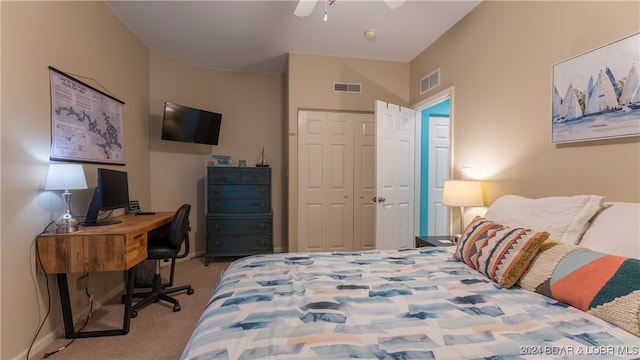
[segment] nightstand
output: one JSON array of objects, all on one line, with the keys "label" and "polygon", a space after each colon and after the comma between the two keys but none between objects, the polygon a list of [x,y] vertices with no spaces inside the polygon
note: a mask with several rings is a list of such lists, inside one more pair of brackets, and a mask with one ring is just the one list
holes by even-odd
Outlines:
[{"label": "nightstand", "polygon": [[425,247],[442,247],[455,246],[456,244],[454,243],[453,236],[445,235],[436,235],[434,236],[417,236],[416,239],[416,245],[415,243],[416,248]]}]

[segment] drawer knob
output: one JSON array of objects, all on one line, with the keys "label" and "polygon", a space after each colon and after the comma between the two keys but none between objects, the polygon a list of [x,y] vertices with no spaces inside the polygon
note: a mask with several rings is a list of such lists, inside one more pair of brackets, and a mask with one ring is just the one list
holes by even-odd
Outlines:
[{"label": "drawer knob", "polygon": [[260,191],[261,193],[265,193],[266,191],[266,189],[265,188],[261,188]]},{"label": "drawer knob", "polygon": [[218,194],[219,192],[220,194],[220,189],[216,188],[214,191],[214,193]]},{"label": "drawer knob", "polygon": [[260,208],[265,208],[266,205],[263,203],[261,203],[260,206]]},{"label": "drawer knob", "polygon": [[261,223],[259,226],[259,229],[264,229],[266,228],[266,224],[265,223]]},{"label": "drawer knob", "polygon": [[219,208],[219,204],[215,203],[217,204],[214,204],[214,208],[217,208],[215,209]]},{"label": "drawer knob", "polygon": [[214,230],[219,231],[221,228],[219,224],[215,224],[213,227]]},{"label": "drawer knob", "polygon": [[219,241],[218,243],[217,241],[213,243],[214,248],[215,247],[219,247],[220,243],[219,245]]},{"label": "drawer knob", "polygon": [[253,180],[257,180],[258,178],[258,176],[254,174],[255,175],[252,175]]},{"label": "drawer knob", "polygon": [[220,179],[224,181],[225,180],[227,180],[227,177],[225,176],[221,176]]},{"label": "drawer knob", "polygon": [[267,243],[263,240],[259,242],[259,246],[265,246],[266,244]]}]

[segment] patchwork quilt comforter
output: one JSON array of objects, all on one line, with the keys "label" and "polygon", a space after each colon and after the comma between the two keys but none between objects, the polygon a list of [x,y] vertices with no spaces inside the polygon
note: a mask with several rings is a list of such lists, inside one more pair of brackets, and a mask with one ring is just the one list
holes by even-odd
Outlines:
[{"label": "patchwork quilt comforter", "polygon": [[640,338],[586,313],[542,295],[516,287],[504,289],[461,262],[454,260],[444,248],[422,248],[399,251],[371,251],[348,253],[309,253],[257,255],[237,260],[222,274],[217,287],[182,355],[182,359],[334,359],[354,358],[375,359],[428,359],[583,358],[587,356],[611,359],[640,357]]}]

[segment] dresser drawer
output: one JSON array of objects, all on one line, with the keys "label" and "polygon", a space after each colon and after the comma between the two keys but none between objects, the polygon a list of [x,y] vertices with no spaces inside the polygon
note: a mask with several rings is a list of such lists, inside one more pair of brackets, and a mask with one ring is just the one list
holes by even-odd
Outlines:
[{"label": "dresser drawer", "polygon": [[215,168],[208,168],[208,174],[207,178],[209,184],[226,184],[230,183],[239,184],[270,184],[270,169],[246,168],[242,169],[236,168],[225,169]]},{"label": "dresser drawer", "polygon": [[270,186],[267,184],[248,184],[242,185],[220,184],[208,184],[208,198],[214,198],[229,197],[233,198],[244,197],[270,197]]},{"label": "dresser drawer", "polygon": [[222,256],[245,255],[264,253],[269,253],[273,251],[272,236],[272,214],[265,216],[244,216],[240,215],[236,216],[207,216],[206,230],[207,246],[206,252],[208,256]]},{"label": "dresser drawer", "polygon": [[210,256],[244,256],[258,254],[268,254],[273,252],[273,247],[271,243],[271,239],[265,236],[261,237],[245,237],[231,240],[227,239],[212,239],[207,241],[207,253]]},{"label": "dresser drawer", "polygon": [[240,176],[239,183],[245,183],[252,184],[250,183],[269,184],[270,182],[270,169],[247,169],[249,170],[241,171]]},{"label": "dresser drawer", "polygon": [[272,215],[267,216],[256,216],[234,217],[230,217],[224,216],[220,217],[212,216],[207,216],[207,220],[206,227],[207,235],[212,234],[216,234],[216,236],[224,236],[228,234],[266,233],[272,233]]},{"label": "dresser drawer", "polygon": [[233,236],[207,238],[207,252],[208,256],[240,256],[256,254],[269,253],[273,253],[271,237],[267,234],[238,234]]},{"label": "dresser drawer", "polygon": [[270,198],[266,197],[261,198],[212,198],[208,199],[207,213],[212,214],[235,213],[235,214],[250,213],[269,213],[271,210]]},{"label": "dresser drawer", "polygon": [[208,168],[207,180],[209,184],[220,184],[237,183],[240,176],[240,173],[235,169]]}]

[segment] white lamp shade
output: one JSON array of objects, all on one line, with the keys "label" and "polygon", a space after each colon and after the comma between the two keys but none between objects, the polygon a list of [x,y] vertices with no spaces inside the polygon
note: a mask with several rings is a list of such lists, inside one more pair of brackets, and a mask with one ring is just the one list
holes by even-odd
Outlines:
[{"label": "white lamp shade", "polygon": [[482,194],[481,184],[479,181],[459,180],[445,180],[444,185],[442,199],[442,204],[444,205],[458,207],[467,207],[480,206],[484,205]]},{"label": "white lamp shade", "polygon": [[80,189],[88,189],[87,184],[82,165],[78,164],[50,164],[49,166],[47,178],[45,186],[45,190],[59,190]]}]

